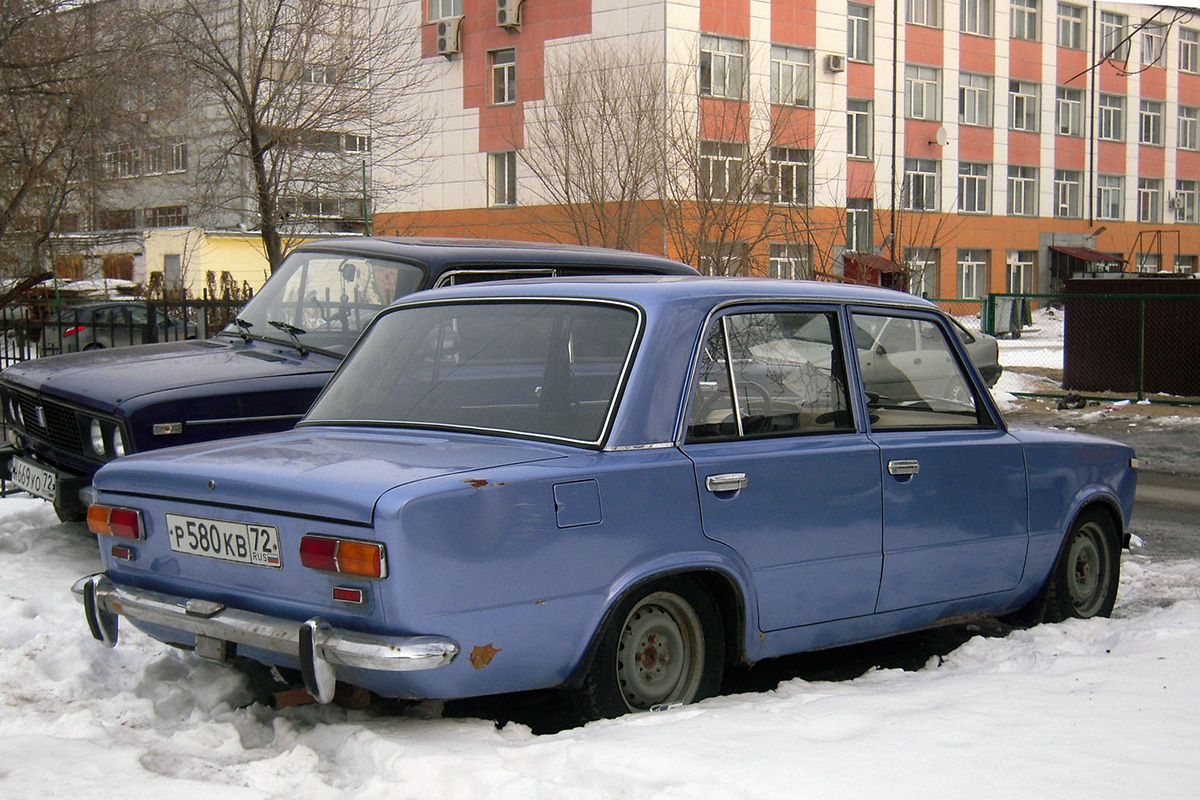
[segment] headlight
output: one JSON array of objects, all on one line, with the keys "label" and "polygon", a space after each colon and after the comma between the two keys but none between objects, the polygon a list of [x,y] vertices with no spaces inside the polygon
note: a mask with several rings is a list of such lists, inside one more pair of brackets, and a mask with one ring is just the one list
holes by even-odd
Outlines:
[{"label": "headlight", "polygon": [[120,458],[126,455],[127,450],[123,432],[119,427],[113,430],[113,451],[114,457]]},{"label": "headlight", "polygon": [[92,450],[96,455],[103,457],[106,453],[106,449],[103,428],[99,420],[93,418],[90,423],[89,430],[89,439]]}]

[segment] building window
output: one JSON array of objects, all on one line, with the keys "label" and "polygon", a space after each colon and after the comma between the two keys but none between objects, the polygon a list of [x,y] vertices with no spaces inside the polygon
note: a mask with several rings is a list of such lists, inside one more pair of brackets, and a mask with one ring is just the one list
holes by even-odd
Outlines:
[{"label": "building window", "polygon": [[490,154],[489,162],[490,166],[490,198],[492,206],[512,206],[516,204],[516,151],[501,151]]},{"label": "building window", "polygon": [[990,165],[978,163],[960,163],[959,168],[958,188],[959,200],[959,211],[965,213],[988,213],[990,206]]},{"label": "building window", "polygon": [[990,76],[965,73],[959,73],[959,120],[960,124],[990,127],[992,123],[992,80]]},{"label": "building window", "polygon": [[913,295],[927,297],[938,297],[937,281],[940,259],[940,250],[933,248],[915,247],[905,249],[903,256],[903,265],[905,269],[907,291]]},{"label": "building window", "polygon": [[457,17],[463,16],[463,0],[428,0],[428,22],[434,22]]},{"label": "building window", "polygon": [[718,242],[705,242],[701,244],[700,263],[700,270],[703,274],[713,276],[734,276],[742,274],[742,268],[747,248],[745,243],[741,242],[724,243]]},{"label": "building window", "polygon": [[1192,255],[1176,254],[1174,261],[1174,272],[1181,274],[1195,274],[1197,270],[1197,265],[1198,259],[1196,255]]},{"label": "building window", "polygon": [[906,118],[935,121],[941,120],[940,97],[941,99],[940,84],[941,72],[937,68],[909,65],[905,69],[905,107]]},{"label": "building window", "polygon": [[941,12],[942,0],[906,0],[907,13],[906,18],[907,22],[911,24],[932,27],[941,27]]},{"label": "building window", "polygon": [[700,45],[700,96],[733,99],[743,99],[745,86],[744,75],[745,43],[741,40],[701,34]]},{"label": "building window", "polygon": [[715,200],[737,200],[741,194],[742,167],[745,155],[744,144],[710,141],[701,141],[700,146],[700,174],[702,199]]},{"label": "building window", "polygon": [[188,215],[186,205],[149,208],[144,209],[143,218],[145,226],[149,228],[176,227],[182,227],[188,225]]},{"label": "building window", "polygon": [[1200,72],[1200,32],[1189,29],[1179,29],[1179,71],[1194,73]]},{"label": "building window", "polygon": [[960,26],[961,32],[981,36],[991,36],[993,13],[991,0],[962,0],[960,7]]},{"label": "building window", "polygon": [[1037,132],[1039,128],[1038,120],[1039,114],[1039,84],[1030,81],[1010,80],[1009,84],[1010,130]]},{"label": "building window", "polygon": [[517,79],[516,68],[516,54],[515,49],[509,48],[504,50],[490,51],[489,57],[492,80],[492,105],[498,106],[515,104],[516,100]]},{"label": "building window", "polygon": [[848,19],[847,42],[847,58],[853,61],[864,62],[871,62],[872,24],[872,7],[858,4],[849,4],[847,8]]},{"label": "building window", "polygon": [[1111,141],[1124,141],[1125,124],[1124,120],[1125,100],[1123,96],[1102,93],[1099,97],[1099,117],[1097,127],[1097,135],[1099,139]]},{"label": "building window", "polygon": [[168,173],[177,173],[186,172],[188,168],[188,153],[187,142],[181,137],[175,137],[167,141],[169,152],[169,158],[167,169]]},{"label": "building window", "polygon": [[868,199],[848,199],[846,211],[846,251],[858,253],[870,253],[873,249],[872,224],[872,202]]},{"label": "building window", "polygon": [[1177,133],[1177,145],[1180,149],[1195,150],[1200,149],[1200,108],[1187,106],[1180,106],[1179,111]]},{"label": "building window", "polygon": [[1007,214],[1017,216],[1037,216],[1037,200],[1038,196],[1037,173],[1037,168],[1029,166],[1008,166],[1008,190],[1007,197],[1008,201]]},{"label": "building window", "polygon": [[906,158],[905,163],[905,172],[902,188],[902,207],[908,210],[919,211],[934,211],[938,210],[939,163],[931,159]]},{"label": "building window", "polygon": [[1039,0],[1011,0],[1011,38],[1016,39],[1034,41],[1039,41]]},{"label": "building window", "polygon": [[355,134],[346,134],[344,148],[346,153],[365,154],[370,152],[370,136]]},{"label": "building window", "polygon": [[1054,176],[1055,205],[1054,210],[1054,216],[1061,218],[1079,218],[1082,214],[1082,172],[1067,170],[1056,170]]},{"label": "building window", "polygon": [[810,200],[810,187],[809,168],[811,160],[811,151],[797,148],[777,148],[771,150],[770,173],[775,182],[775,202],[786,205],[807,206]]},{"label": "building window", "polygon": [[771,243],[769,247],[769,277],[774,278],[799,280],[811,278],[810,263],[810,249],[808,245],[796,243]]},{"label": "building window", "polygon": [[1084,33],[1085,27],[1085,9],[1082,7],[1058,3],[1057,43],[1060,47],[1081,50],[1085,47]]},{"label": "building window", "polygon": [[1196,180],[1176,180],[1175,191],[1171,201],[1171,205],[1174,212],[1175,221],[1179,223],[1193,223],[1197,221],[1197,210],[1198,184]]},{"label": "building window", "polygon": [[1006,292],[1016,294],[1035,294],[1036,256],[1036,251],[1020,250],[1015,250],[1007,252],[1006,261]]},{"label": "building window", "polygon": [[163,174],[165,167],[164,142],[160,139],[156,139],[149,142],[143,149],[143,175],[158,175]]},{"label": "building window", "polygon": [[1124,176],[1106,175],[1098,175],[1097,180],[1097,218],[1109,220],[1121,220],[1123,216],[1124,190]]},{"label": "building window", "polygon": [[1140,144],[1161,146],[1163,142],[1163,126],[1164,104],[1158,101],[1142,100],[1140,105],[1139,128],[1139,140]]},{"label": "building window", "polygon": [[1104,57],[1119,61],[1124,61],[1128,58],[1129,50],[1129,44],[1126,30],[1127,18],[1123,15],[1105,11],[1100,11],[1098,24],[1100,39],[1100,51]]},{"label": "building window", "polygon": [[1162,219],[1162,201],[1163,183],[1162,179],[1139,178],[1137,199],[1138,203],[1138,221],[1145,223],[1160,223]]},{"label": "building window", "polygon": [[871,158],[873,150],[872,117],[872,101],[849,99],[847,103],[847,155],[858,158]]},{"label": "building window", "polygon": [[960,249],[957,254],[956,273],[956,297],[963,299],[977,299],[984,296],[986,289],[986,280],[988,261],[988,251],[981,249]]},{"label": "building window", "polygon": [[1165,28],[1155,23],[1145,22],[1141,25],[1140,38],[1140,60],[1142,65],[1161,65],[1165,46]]},{"label": "building window", "polygon": [[1136,255],[1136,269],[1138,273],[1155,274],[1161,271],[1161,255],[1158,253],[1143,252]]},{"label": "building window", "polygon": [[813,80],[812,63],[813,55],[811,50],[799,48],[779,46],[771,46],[771,102],[783,105],[810,107],[812,103],[812,92]]},{"label": "building window", "polygon": [[1056,130],[1059,135],[1083,137],[1083,110],[1084,94],[1083,90],[1059,87],[1056,93]]}]

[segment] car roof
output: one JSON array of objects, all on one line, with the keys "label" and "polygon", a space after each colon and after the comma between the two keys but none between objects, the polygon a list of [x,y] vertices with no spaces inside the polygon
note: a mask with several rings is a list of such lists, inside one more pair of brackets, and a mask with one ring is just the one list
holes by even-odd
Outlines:
[{"label": "car roof", "polygon": [[509,269],[520,266],[549,266],[602,267],[610,272],[624,269],[645,273],[691,275],[698,274],[695,269],[681,262],[655,255],[604,248],[539,242],[446,238],[348,236],[314,241],[298,246],[294,252],[329,252],[409,260],[422,263],[435,275],[452,268],[467,266],[479,269]]}]

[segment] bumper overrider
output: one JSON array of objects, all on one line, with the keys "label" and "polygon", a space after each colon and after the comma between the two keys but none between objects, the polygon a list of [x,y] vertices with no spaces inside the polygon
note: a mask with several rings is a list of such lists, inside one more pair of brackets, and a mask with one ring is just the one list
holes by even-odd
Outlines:
[{"label": "bumper overrider", "polygon": [[334,694],[337,666],[392,672],[426,670],[450,664],[461,650],[456,642],[438,635],[387,636],[337,629],[317,616],[302,622],[231,608],[217,602],[119,586],[103,573],[85,577],[76,582],[72,591],[81,598],[92,636],[110,648],[117,644],[119,616],[196,635],[196,654],[222,661],[228,655],[230,643],[289,656],[298,660],[306,691],[323,704],[331,701]]}]

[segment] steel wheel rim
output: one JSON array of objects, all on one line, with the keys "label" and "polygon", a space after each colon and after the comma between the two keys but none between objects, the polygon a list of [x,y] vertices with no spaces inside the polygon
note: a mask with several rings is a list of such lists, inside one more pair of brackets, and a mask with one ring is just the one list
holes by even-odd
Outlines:
[{"label": "steel wheel rim", "polygon": [[631,710],[645,710],[659,705],[690,702],[697,694],[703,675],[704,638],[698,615],[688,602],[674,593],[656,592],[641,600],[628,614],[621,629],[616,656],[616,670],[619,689],[626,706]]},{"label": "steel wheel rim", "polygon": [[1103,604],[1109,568],[1107,550],[1104,546],[1103,533],[1095,523],[1088,523],[1082,527],[1073,540],[1068,553],[1067,572],[1068,591],[1075,612],[1081,617],[1094,616]]}]

